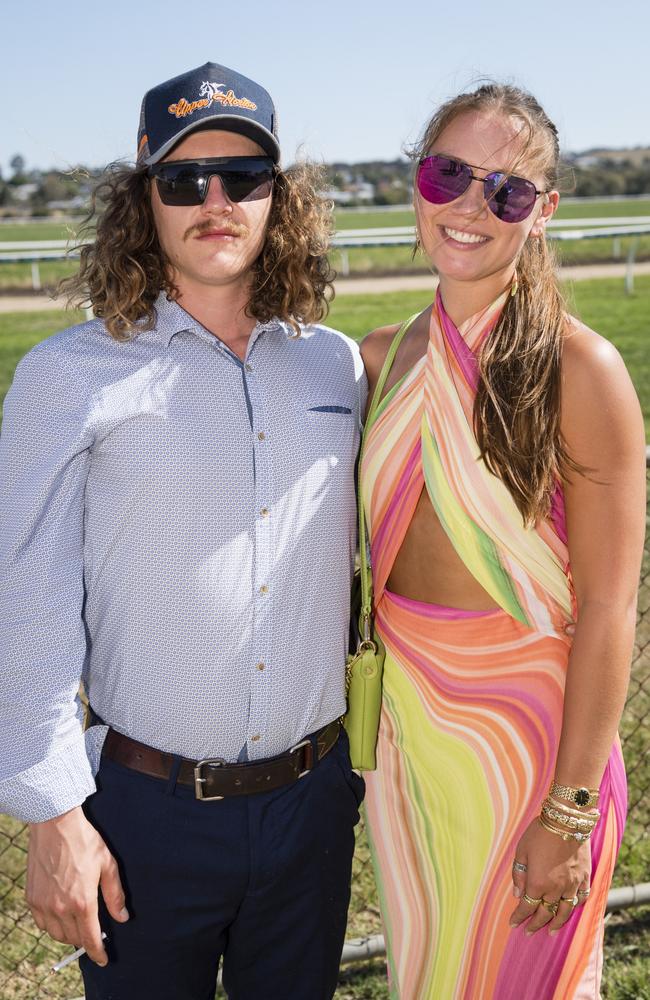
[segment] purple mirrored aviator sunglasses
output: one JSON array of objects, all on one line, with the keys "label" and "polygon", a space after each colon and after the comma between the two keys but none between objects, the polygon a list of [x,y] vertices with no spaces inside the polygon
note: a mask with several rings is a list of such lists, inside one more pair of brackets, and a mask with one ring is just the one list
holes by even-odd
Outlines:
[{"label": "purple mirrored aviator sunglasses", "polygon": [[202,204],[207,196],[210,179],[214,176],[218,176],[230,201],[235,203],[265,199],[270,195],[276,168],[271,158],[263,156],[246,157],[224,157],[187,160],[163,161],[148,168],[148,175],[156,179],[159,195],[164,205],[191,206]]},{"label": "purple mirrored aviator sunglasses", "polygon": [[434,204],[445,204],[457,199],[466,191],[473,180],[483,184],[485,200],[489,208],[502,222],[515,223],[523,221],[531,212],[538,196],[548,192],[537,190],[532,182],[520,177],[497,171],[488,173],[484,178],[473,175],[473,169],[482,169],[452,158],[433,154],[425,157],[419,161],[416,179],[418,191],[424,199]]}]

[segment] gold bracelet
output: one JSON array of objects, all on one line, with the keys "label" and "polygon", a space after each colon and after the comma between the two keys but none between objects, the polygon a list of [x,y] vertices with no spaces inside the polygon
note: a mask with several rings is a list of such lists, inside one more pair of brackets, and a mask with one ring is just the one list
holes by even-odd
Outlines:
[{"label": "gold bracelet", "polygon": [[569,816],[565,816],[559,811],[544,805],[542,809],[542,815],[562,826],[570,829],[590,832],[595,830],[596,822],[585,821]]},{"label": "gold bracelet", "polygon": [[541,810],[542,815],[569,829],[592,832],[596,825],[597,820],[593,819],[581,818],[565,814],[561,811],[545,803],[544,803]]},{"label": "gold bracelet", "polygon": [[576,787],[558,784],[554,779],[549,790],[549,795],[555,795],[563,799],[573,802],[582,807],[593,805],[597,805],[599,796],[599,789],[589,789],[583,786]]},{"label": "gold bracelet", "polygon": [[549,823],[540,815],[537,820],[543,828],[552,833],[560,837],[565,841],[574,840],[580,843],[590,840],[591,833],[585,834],[577,832],[575,833],[565,832],[557,829]]},{"label": "gold bracelet", "polygon": [[595,808],[587,810],[583,809],[573,808],[564,801],[549,795],[543,802],[560,809],[567,814],[580,818],[587,817],[595,820],[599,819],[601,814],[599,809]]}]

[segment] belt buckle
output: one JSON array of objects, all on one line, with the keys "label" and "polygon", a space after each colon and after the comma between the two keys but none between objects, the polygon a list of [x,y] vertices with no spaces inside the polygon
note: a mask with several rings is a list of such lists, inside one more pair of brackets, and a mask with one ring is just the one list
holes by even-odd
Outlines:
[{"label": "belt buckle", "polygon": [[224,766],[227,762],[221,758],[216,758],[212,759],[204,759],[198,762],[194,768],[194,776],[195,798],[201,801],[211,801],[222,800],[224,796],[219,795],[211,796],[204,795],[202,785],[208,780],[202,776],[202,769],[205,765],[209,765],[217,767]]},{"label": "belt buckle", "polygon": [[311,748],[311,759],[309,762],[311,766],[299,773],[297,778],[299,779],[308,774],[313,768],[313,745],[311,739],[305,738],[290,748],[289,747],[288,753],[292,755],[304,746],[307,746]]}]

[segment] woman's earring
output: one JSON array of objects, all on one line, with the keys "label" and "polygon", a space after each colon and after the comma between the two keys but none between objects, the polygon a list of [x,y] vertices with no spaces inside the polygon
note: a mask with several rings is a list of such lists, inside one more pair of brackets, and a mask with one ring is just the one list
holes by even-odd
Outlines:
[{"label": "woman's earring", "polygon": [[517,293],[518,289],[518,278],[516,272],[511,286],[510,293],[510,297],[514,297]]}]

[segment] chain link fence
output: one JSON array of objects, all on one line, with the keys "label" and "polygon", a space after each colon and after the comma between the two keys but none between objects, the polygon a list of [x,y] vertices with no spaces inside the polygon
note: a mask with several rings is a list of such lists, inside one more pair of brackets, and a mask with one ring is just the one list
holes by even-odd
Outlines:
[{"label": "chain link fence", "polygon": [[[27,829],[22,823],[0,815],[0,1000],[45,1000],[50,997],[68,1000],[81,996],[83,989],[76,963],[53,976],[50,972],[51,966],[71,951],[70,947],[57,944],[38,931],[27,910],[24,894],[26,871]],[[626,831],[614,879],[614,886],[629,886],[645,881],[650,870],[650,524],[647,530],[639,596],[639,609],[629,693],[621,726],[621,734],[629,784],[629,810]],[[353,889],[347,938],[362,938],[381,933],[381,922],[367,843],[361,824],[358,834],[353,876]]]}]

